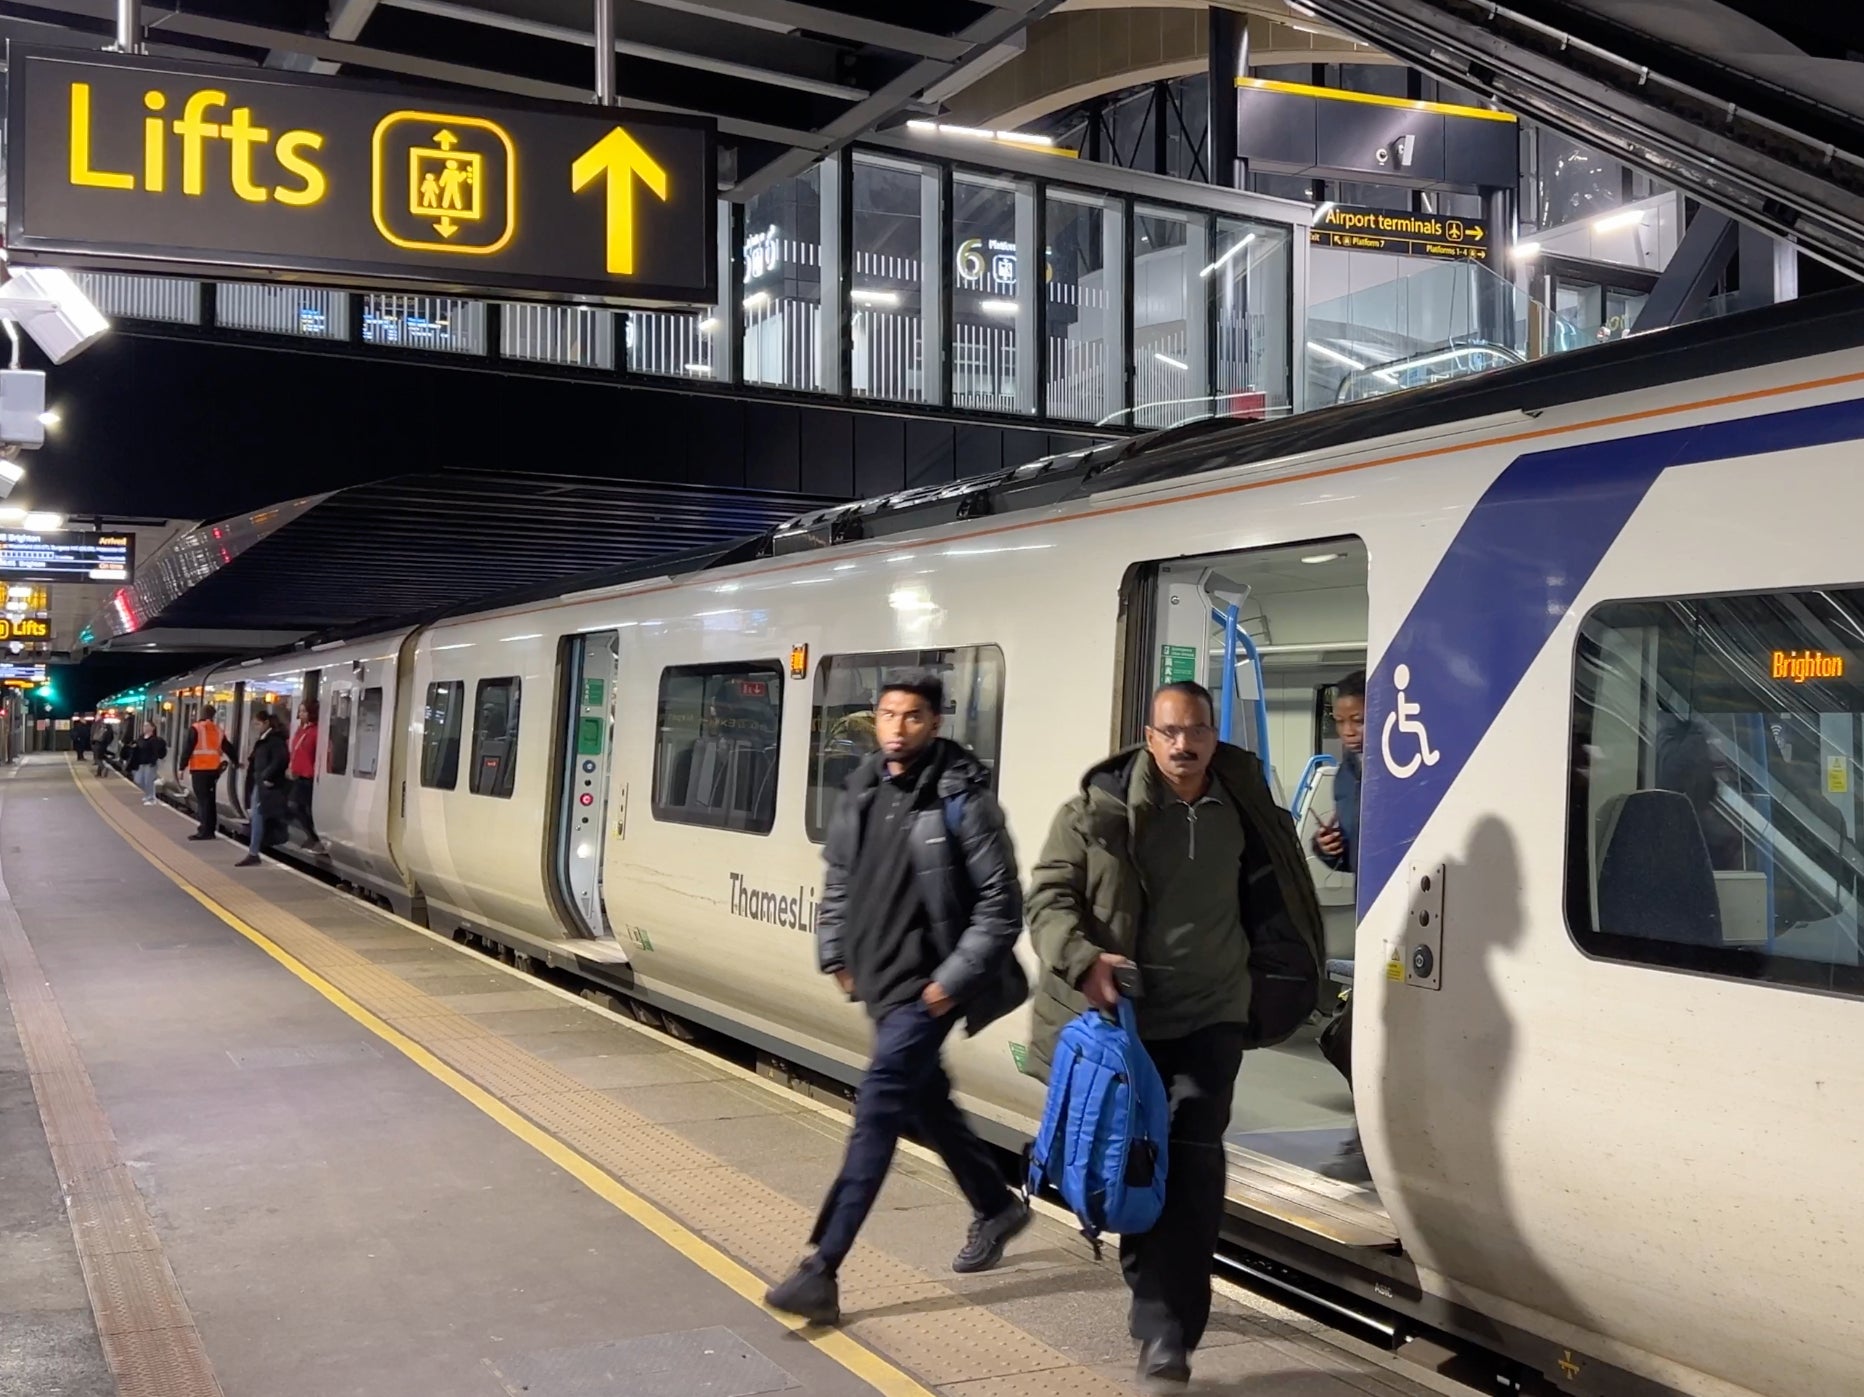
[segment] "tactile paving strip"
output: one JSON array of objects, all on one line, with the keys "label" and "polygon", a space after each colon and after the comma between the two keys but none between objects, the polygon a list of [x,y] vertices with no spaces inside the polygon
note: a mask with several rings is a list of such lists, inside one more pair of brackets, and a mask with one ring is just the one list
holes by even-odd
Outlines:
[{"label": "tactile paving strip", "polygon": [[[116,830],[151,858],[420,1047],[473,1081],[640,1196],[647,1198],[715,1246],[766,1277],[781,1275],[802,1253],[814,1212],[746,1175],[507,1039],[480,1020],[448,1006],[396,971],[393,948],[372,946],[365,955],[207,863],[131,810],[128,798],[85,790]],[[842,1272],[847,1331],[926,1383],[997,1397],[1117,1397],[1129,1391],[914,1268],[870,1247],[857,1250]]]},{"label": "tactile paving strip", "polygon": [[221,1397],[221,1391],[179,1286],[170,1270],[64,1019],[4,886],[0,879],[0,982],[8,997],[67,1206],[67,1212],[101,1344],[121,1397]]}]

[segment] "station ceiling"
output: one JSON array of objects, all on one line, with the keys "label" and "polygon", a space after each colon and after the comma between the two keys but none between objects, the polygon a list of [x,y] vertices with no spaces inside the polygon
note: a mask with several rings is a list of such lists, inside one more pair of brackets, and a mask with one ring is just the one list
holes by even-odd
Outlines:
[{"label": "station ceiling", "polygon": [[[625,104],[716,117],[721,134],[721,184],[735,197],[746,197],[797,173],[844,142],[935,109],[942,97],[1015,54],[1024,27],[1061,4],[1062,0],[616,0],[617,87]],[[572,101],[592,100],[594,0],[328,0],[248,0],[190,0],[184,5],[146,0],[143,11],[152,50],[293,71],[347,74],[409,85],[443,84]],[[15,22],[6,32],[45,39],[47,25],[79,30],[101,44],[112,32],[115,0],[3,0],[0,17]]]}]

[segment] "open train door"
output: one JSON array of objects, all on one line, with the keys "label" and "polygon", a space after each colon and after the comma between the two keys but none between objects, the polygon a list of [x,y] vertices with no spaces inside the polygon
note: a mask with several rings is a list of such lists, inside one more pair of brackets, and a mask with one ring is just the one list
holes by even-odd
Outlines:
[{"label": "open train door", "polygon": [[546,881],[563,922],[590,939],[614,940],[602,894],[603,836],[608,823],[619,646],[618,631],[609,630],[564,637],[558,669],[563,681],[559,702],[559,734],[550,837],[546,844]]}]

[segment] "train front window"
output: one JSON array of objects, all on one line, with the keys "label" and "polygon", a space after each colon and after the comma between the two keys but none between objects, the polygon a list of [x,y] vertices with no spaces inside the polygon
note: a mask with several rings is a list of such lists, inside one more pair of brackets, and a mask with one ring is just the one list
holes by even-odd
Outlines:
[{"label": "train front window", "polygon": [[1581,948],[1601,957],[1864,995],[1859,910],[1864,864],[1857,842],[1864,806],[1864,593],[1860,589],[1611,602],[1588,615],[1579,636],[1568,840],[1567,916]]},{"label": "train front window", "polygon": [[966,748],[990,773],[993,791],[999,779],[1005,669],[1003,651],[996,645],[825,656],[816,669],[805,825],[810,840],[824,842],[830,820],[847,778],[875,749],[875,706],[883,682],[921,672],[939,675],[945,687],[945,710],[939,734]]}]

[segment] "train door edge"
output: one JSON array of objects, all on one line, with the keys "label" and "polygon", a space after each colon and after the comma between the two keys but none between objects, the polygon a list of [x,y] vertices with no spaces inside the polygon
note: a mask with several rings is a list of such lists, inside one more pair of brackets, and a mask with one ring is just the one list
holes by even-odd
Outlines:
[{"label": "train door edge", "polygon": [[561,922],[575,934],[586,938],[614,941],[607,913],[602,878],[605,833],[609,817],[620,638],[615,629],[565,636],[559,651],[560,686],[552,786],[552,828],[546,844],[546,885]]}]

